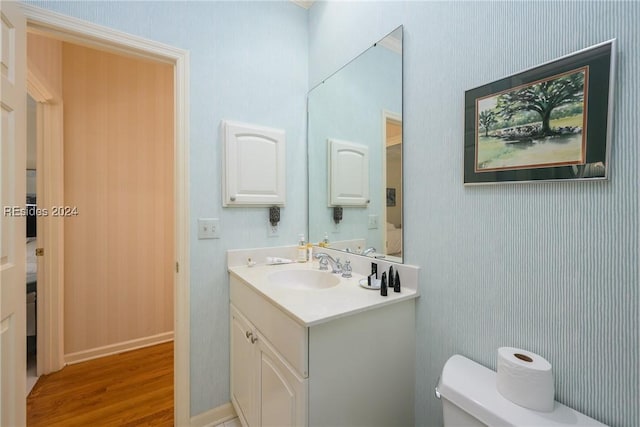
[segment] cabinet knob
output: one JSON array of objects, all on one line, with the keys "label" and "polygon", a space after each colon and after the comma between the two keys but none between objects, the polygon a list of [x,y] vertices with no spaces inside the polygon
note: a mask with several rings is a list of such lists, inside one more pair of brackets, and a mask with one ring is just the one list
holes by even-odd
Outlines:
[{"label": "cabinet knob", "polygon": [[254,334],[250,331],[246,331],[245,334],[246,338],[249,339],[250,339],[251,343],[254,344],[258,341],[258,338],[252,335]]},{"label": "cabinet knob", "polygon": [[236,202],[236,197],[235,196],[231,196],[230,199],[230,201],[234,202],[235,200]]}]

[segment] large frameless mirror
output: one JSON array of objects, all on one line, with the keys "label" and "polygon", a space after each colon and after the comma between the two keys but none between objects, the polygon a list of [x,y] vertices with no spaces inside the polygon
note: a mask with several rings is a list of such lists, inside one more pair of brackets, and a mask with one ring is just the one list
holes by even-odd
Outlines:
[{"label": "large frameless mirror", "polygon": [[403,256],[403,230],[402,151],[402,25],[310,90],[308,98],[309,240],[314,243],[328,240],[331,248],[402,262]]}]

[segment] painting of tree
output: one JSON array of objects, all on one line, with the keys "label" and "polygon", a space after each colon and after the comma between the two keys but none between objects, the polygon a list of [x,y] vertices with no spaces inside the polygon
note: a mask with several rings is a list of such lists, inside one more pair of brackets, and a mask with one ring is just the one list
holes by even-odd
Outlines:
[{"label": "painting of tree", "polygon": [[488,137],[489,128],[498,122],[495,112],[488,110],[482,110],[479,115],[479,123],[481,127],[485,130],[485,137]]},{"label": "painting of tree", "polygon": [[611,130],[615,69],[616,43],[613,39],[465,91],[464,134],[464,184],[475,184],[551,180],[606,179]]},{"label": "painting of tree", "polygon": [[584,145],[585,101],[585,87],[588,81],[588,67],[583,67],[515,87],[507,91],[498,92],[476,100],[477,115],[476,120],[476,171],[502,170],[537,167],[560,164],[570,165],[583,163],[585,155]]},{"label": "painting of tree", "polygon": [[517,112],[530,111],[539,114],[542,122],[542,136],[548,136],[554,134],[549,125],[552,111],[556,108],[564,105],[584,101],[585,70],[577,72],[554,79],[541,82],[499,95],[496,108],[497,114],[507,120],[511,119]]}]

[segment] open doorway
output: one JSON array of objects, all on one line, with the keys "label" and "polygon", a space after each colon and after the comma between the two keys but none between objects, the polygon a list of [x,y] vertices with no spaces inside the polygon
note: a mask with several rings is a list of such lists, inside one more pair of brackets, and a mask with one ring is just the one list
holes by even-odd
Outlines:
[{"label": "open doorway", "polygon": [[[53,153],[46,147],[44,156],[60,154],[63,160],[61,189],[56,189],[64,195],[62,203],[39,205],[39,216],[44,223],[62,225],[64,232],[59,246],[62,253],[64,308],[62,314],[63,334],[56,338],[62,350],[65,365],[173,341],[174,245],[174,140],[173,103],[174,86],[173,65],[129,57],[29,33],[27,50],[31,68],[39,71],[60,95],[64,104],[62,153]],[[59,69],[47,70],[51,52],[41,53],[53,45],[59,55]],[[49,293],[38,293],[38,300],[45,303]],[[56,185],[46,180],[46,167],[43,171],[48,189]],[[32,398],[40,396],[38,384]],[[45,250],[42,259],[50,255]]]},{"label": "open doorway", "polygon": [[386,191],[383,200],[386,200],[385,217],[385,253],[392,259],[401,259],[403,255],[402,228],[403,197],[402,190],[402,119],[400,115],[388,112],[383,115],[385,138],[384,151],[385,177]]},{"label": "open doorway", "polygon": [[[31,33],[50,35],[61,41],[78,43],[87,47],[94,46],[105,52],[125,54],[125,56],[160,62],[169,65],[173,71],[173,81],[170,123],[175,126],[171,136],[171,140],[174,156],[171,167],[162,172],[171,178],[173,204],[168,209],[174,213],[173,223],[163,231],[175,237],[170,263],[173,280],[172,295],[174,299],[171,307],[176,320],[172,324],[175,343],[175,415],[174,420],[177,425],[187,424],[189,420],[189,399],[188,320],[189,307],[188,218],[188,179],[187,94],[187,53],[182,50],[140,39],[75,19],[66,17],[25,5],[23,9]],[[61,320],[64,306],[69,303],[61,288],[64,277],[64,266],[67,261],[48,264],[60,273],[58,285],[47,287],[45,301],[38,301],[47,308],[45,315],[38,317],[38,337],[46,335],[46,347],[65,339],[64,326],[52,324]],[[50,113],[62,104],[51,104],[38,100],[40,106]],[[44,131],[56,126],[55,121],[44,119]],[[152,216],[157,206],[142,203],[148,214]],[[62,251],[54,244],[54,249],[49,256],[61,256]],[[129,236],[134,240],[144,237],[134,233]],[[57,243],[64,239],[64,232],[57,236]],[[59,358],[64,365],[65,355],[62,351]],[[82,358],[90,358],[97,355],[85,353]],[[67,199],[59,198],[64,202],[63,207],[66,211]],[[46,353],[55,357],[55,349]],[[139,179],[145,180],[144,174],[140,174]],[[44,322],[45,328],[40,328],[40,322]],[[67,222],[67,218],[63,218],[60,224]],[[86,233],[92,233],[93,229],[88,229]],[[114,352],[123,351],[115,347]],[[86,310],[93,309],[87,305]],[[38,351],[38,359],[42,352]],[[44,117],[52,118],[50,114]],[[48,91],[42,90],[43,95]]]}]

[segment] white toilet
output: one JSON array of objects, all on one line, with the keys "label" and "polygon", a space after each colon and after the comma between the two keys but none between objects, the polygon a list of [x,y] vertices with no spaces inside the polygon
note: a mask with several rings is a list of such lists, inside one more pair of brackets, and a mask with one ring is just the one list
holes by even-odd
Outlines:
[{"label": "white toilet", "polygon": [[444,427],[463,426],[508,426],[521,427],[528,426],[532,427],[547,426],[603,426],[605,425],[556,401],[553,412],[540,412],[524,408],[504,398],[498,391],[496,387],[496,372],[489,369],[460,355],[454,355],[445,363],[440,380],[436,388],[436,396],[442,400],[444,421]]}]

